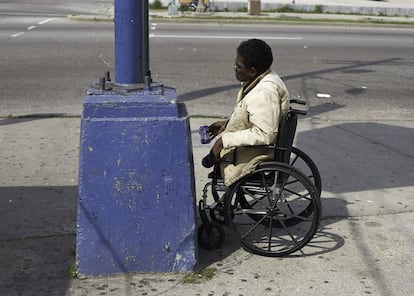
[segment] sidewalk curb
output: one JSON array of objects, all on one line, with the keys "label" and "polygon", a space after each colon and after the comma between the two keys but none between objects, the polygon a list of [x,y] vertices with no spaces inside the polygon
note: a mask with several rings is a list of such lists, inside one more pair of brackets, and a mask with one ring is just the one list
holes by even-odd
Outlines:
[{"label": "sidewalk curb", "polygon": [[[168,12],[150,12],[149,15],[151,21],[168,22],[200,22],[208,23],[212,22],[225,23],[250,23],[254,22],[267,23],[287,23],[291,24],[316,23],[337,24],[386,25],[399,25],[410,26],[414,25],[414,17],[400,16],[399,17],[393,16],[361,15],[321,13],[320,14],[310,13],[270,13],[264,12],[258,15],[249,15],[246,13],[239,13],[235,12],[231,13],[218,12],[214,13],[181,13],[177,15],[168,15]],[[81,14],[79,15],[68,15],[67,18],[73,21],[86,21],[109,22],[114,22],[114,18],[113,14]]]},{"label": "sidewalk curb", "polygon": [[113,15],[89,14],[82,15],[78,14],[80,15],[67,15],[67,19],[74,21],[88,21],[113,22],[114,20],[114,19]]}]

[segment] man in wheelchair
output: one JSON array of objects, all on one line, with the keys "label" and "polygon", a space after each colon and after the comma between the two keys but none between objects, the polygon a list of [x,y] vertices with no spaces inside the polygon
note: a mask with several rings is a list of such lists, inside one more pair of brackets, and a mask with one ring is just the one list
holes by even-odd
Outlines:
[{"label": "man in wheelchair", "polygon": [[[241,43],[237,49],[237,54],[234,67],[236,78],[241,84],[241,88],[238,94],[236,104],[229,120],[216,122],[209,126],[208,131],[212,137],[218,137],[210,152],[211,166],[220,160],[220,169],[226,186],[229,186],[241,178],[253,171],[258,162],[272,158],[273,152],[262,146],[274,143],[278,133],[279,120],[289,108],[289,96],[287,88],[277,73],[270,69],[273,62],[273,55],[270,46],[262,40],[256,39],[251,39]],[[234,153],[237,147],[237,155]]]},{"label": "man in wheelchair", "polygon": [[[256,254],[273,257],[284,256],[300,250],[312,239],[318,229],[321,216],[321,203],[320,199],[321,185],[320,175],[314,162],[301,150],[293,146],[298,115],[306,115],[305,111],[290,108],[290,103],[307,104],[300,100],[290,100],[286,87],[278,75],[270,69],[273,59],[271,48],[262,40],[251,39],[241,43],[237,49],[237,55],[234,67],[235,73],[242,86],[238,94],[236,105],[229,119],[211,124],[207,130],[212,138],[217,135],[217,139],[208,155],[203,159],[202,164],[206,167],[214,167],[214,171],[208,176],[211,180],[204,186],[202,198],[199,202],[199,210],[202,223],[198,229],[198,241],[205,249],[214,249],[220,247],[226,237],[222,225],[228,225],[246,249]],[[210,205],[207,201],[209,186],[215,202]],[[211,222],[206,214],[210,214]]]}]

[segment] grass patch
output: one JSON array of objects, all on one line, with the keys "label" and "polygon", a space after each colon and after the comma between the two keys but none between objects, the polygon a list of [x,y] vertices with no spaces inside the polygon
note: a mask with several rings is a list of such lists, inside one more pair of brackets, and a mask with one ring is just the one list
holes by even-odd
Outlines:
[{"label": "grass patch", "polygon": [[186,284],[198,284],[204,281],[206,281],[210,280],[214,277],[217,270],[216,268],[204,268],[199,271],[191,273],[186,274],[183,279],[182,282]]},{"label": "grass patch", "polygon": [[289,5],[284,5],[286,6],[282,6],[276,9],[275,8],[275,12],[283,13],[287,13],[300,12],[294,8],[293,7]]},{"label": "grass patch", "polygon": [[172,19],[168,19],[164,17],[160,16],[153,16],[153,19],[166,22],[174,21],[193,22],[207,22],[230,23],[251,23],[253,20],[256,24],[263,23],[261,24],[287,22],[292,23],[307,23],[332,24],[367,25],[372,24],[410,26],[414,26],[414,22],[410,21],[397,21],[384,19],[378,20],[369,17],[359,20],[336,19],[334,18],[330,19],[322,18],[309,19],[305,18],[295,17],[290,18],[288,17],[266,17],[266,18],[254,16],[247,16],[249,17],[239,16],[232,17],[230,16],[200,16],[194,17],[190,15],[186,16],[180,16],[176,18]]},{"label": "grass patch", "polygon": [[69,270],[67,274],[68,277],[72,279],[73,279],[77,278],[76,267],[76,263],[74,262],[69,268]]}]

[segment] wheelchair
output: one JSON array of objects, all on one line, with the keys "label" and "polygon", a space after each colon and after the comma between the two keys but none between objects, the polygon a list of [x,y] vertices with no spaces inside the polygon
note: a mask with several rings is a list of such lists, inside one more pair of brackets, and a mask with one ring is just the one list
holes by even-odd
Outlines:
[{"label": "wheelchair", "polygon": [[[208,250],[219,248],[225,242],[225,225],[229,230],[234,232],[246,250],[262,256],[275,257],[281,257],[299,251],[312,239],[319,227],[321,216],[321,197],[322,186],[320,174],[316,165],[307,154],[293,145],[297,125],[298,115],[306,115],[306,111],[291,108],[284,115],[279,124],[279,132],[275,145],[264,146],[274,152],[271,160],[260,162],[251,173],[237,181],[229,187],[225,186],[220,173],[219,163],[215,165],[209,176],[209,182],[204,186],[202,198],[199,202],[199,212],[201,220],[201,224],[198,229],[198,241],[201,246]],[[306,105],[304,101],[293,99],[290,104]],[[210,205],[208,201],[209,191],[214,199]],[[237,150],[233,153],[237,156]]]}]

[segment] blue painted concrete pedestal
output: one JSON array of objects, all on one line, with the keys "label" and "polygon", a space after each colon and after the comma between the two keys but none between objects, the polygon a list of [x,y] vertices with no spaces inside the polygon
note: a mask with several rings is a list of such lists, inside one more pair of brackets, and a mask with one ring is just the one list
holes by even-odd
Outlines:
[{"label": "blue painted concrete pedestal", "polygon": [[190,129],[188,115],[184,105],[175,103],[176,93],[174,89],[157,84],[152,90],[124,91],[93,91],[85,98],[81,124],[78,217],[77,240],[77,270],[80,275],[101,275],[132,272],[157,272],[192,271],[196,263],[196,238],[194,172]]}]

